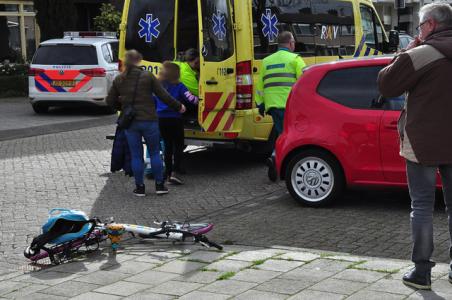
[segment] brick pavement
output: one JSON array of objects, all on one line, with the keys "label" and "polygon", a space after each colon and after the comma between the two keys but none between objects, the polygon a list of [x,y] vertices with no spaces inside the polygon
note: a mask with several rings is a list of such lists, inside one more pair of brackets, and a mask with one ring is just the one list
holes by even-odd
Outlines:
[{"label": "brick pavement", "polygon": [[[409,259],[410,250],[409,203],[406,193],[384,192],[350,192],[344,200],[331,207],[315,209],[300,206],[287,195],[283,184],[269,184],[262,162],[242,153],[228,151],[220,152],[195,152],[186,155],[188,173],[185,186],[171,187],[171,194],[159,198],[152,194],[144,198],[131,197],[132,179],[124,177],[121,173],[109,174],[109,155],[112,142],[105,140],[105,135],[113,131],[112,125],[81,130],[0,142],[0,203],[1,207],[0,228],[0,266],[13,267],[24,262],[22,252],[24,248],[39,231],[49,209],[56,207],[67,207],[84,210],[91,215],[103,218],[114,216],[118,222],[151,224],[155,216],[183,219],[189,211],[191,218],[211,219],[217,226],[212,236],[220,242],[266,246],[280,245],[347,252],[362,255]],[[438,261],[447,262],[448,233],[446,216],[443,210],[435,211],[435,232],[436,248],[434,256]],[[153,190],[152,182],[148,181],[148,192]]]},{"label": "brick pavement", "polygon": [[452,299],[452,289],[448,279],[448,264],[438,264],[432,271],[432,291],[416,291],[403,285],[400,279],[411,266],[409,261],[356,256],[341,253],[317,251],[284,247],[261,248],[245,246],[227,246],[222,252],[203,249],[196,245],[176,245],[161,243],[154,243],[134,239],[122,243],[122,249],[114,255],[109,248],[58,266],[45,267],[41,266],[0,275],[0,299],[7,299],[197,299],[288,299],[292,300],[301,299],[395,299]]},{"label": "brick pavement", "polygon": [[87,128],[94,126],[106,125],[114,122],[115,115],[106,115],[103,108],[90,107],[74,108],[52,108],[48,114],[35,114],[29,102],[28,98],[0,98],[0,110],[2,113],[0,120],[0,141],[9,139],[26,137],[78,129]]},{"label": "brick pavement", "polygon": [[155,217],[185,218],[187,213],[192,217],[203,215],[283,188],[277,185],[269,185],[264,173],[262,162],[251,159],[249,155],[237,155],[230,152],[198,152],[187,155],[187,167],[189,174],[186,178],[186,185],[178,187],[170,187],[170,194],[162,197],[153,194],[153,182],[148,180],[148,191],[150,195],[144,198],[137,198],[131,195],[133,180],[120,173],[110,174],[109,169],[111,142],[104,138],[113,131],[113,125],[88,129],[0,142],[0,204],[2,208],[0,223],[0,264],[15,264],[23,262],[22,252],[24,248],[39,231],[46,218],[49,209],[56,207],[66,207],[83,210],[92,216],[103,218],[113,216],[120,222],[151,224]]}]

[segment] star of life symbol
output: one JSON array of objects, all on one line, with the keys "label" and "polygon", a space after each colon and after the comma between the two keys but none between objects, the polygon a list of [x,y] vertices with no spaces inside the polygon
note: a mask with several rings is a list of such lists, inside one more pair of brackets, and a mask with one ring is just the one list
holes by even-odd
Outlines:
[{"label": "star of life symbol", "polygon": [[212,20],[214,24],[213,29],[215,36],[217,36],[218,40],[221,41],[226,37],[226,26],[225,28],[226,22],[225,17],[220,11],[216,11],[218,12],[212,16]]},{"label": "star of life symbol", "polygon": [[276,25],[278,22],[278,20],[275,14],[272,14],[271,9],[266,9],[266,10],[265,14],[262,14],[261,19],[261,21],[264,26],[262,29],[262,31],[265,37],[267,37],[270,42],[273,42],[277,37],[279,33],[279,31]]},{"label": "star of life symbol", "polygon": [[160,33],[160,31],[156,28],[160,26],[160,22],[158,18],[153,19],[153,14],[146,14],[146,19],[140,18],[139,25],[141,28],[138,33],[140,38],[141,38],[145,37],[145,41],[148,43],[152,43],[152,41],[153,37],[157,39]]}]

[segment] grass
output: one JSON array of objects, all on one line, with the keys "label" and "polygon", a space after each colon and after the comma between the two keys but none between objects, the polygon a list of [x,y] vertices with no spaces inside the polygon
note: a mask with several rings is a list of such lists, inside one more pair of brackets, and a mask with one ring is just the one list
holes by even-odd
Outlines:
[{"label": "grass", "polygon": [[235,275],[237,273],[233,272],[227,272],[225,273],[224,273],[217,278],[217,280],[225,280],[229,279]]},{"label": "grass", "polygon": [[257,260],[253,261],[251,266],[249,267],[253,267],[264,264],[266,260],[262,259],[263,260]]}]

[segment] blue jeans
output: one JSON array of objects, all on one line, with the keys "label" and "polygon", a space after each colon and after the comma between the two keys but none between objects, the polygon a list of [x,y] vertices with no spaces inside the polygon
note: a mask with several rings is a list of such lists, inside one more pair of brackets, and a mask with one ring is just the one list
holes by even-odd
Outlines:
[{"label": "blue jeans", "polygon": [[142,138],[144,138],[150,155],[152,170],[156,183],[161,183],[164,181],[163,172],[163,164],[160,155],[160,149],[159,147],[160,137],[158,121],[139,121],[135,120],[125,132],[131,153],[132,161],[132,169],[134,176],[136,185],[144,185],[144,167]]},{"label": "blue jeans", "polygon": [[[447,207],[449,235],[452,231],[452,165],[426,166],[409,161],[406,161],[409,190],[412,203],[411,205],[412,211],[410,216],[411,220],[412,237],[413,241],[412,260],[420,270],[428,270],[432,267],[431,258],[434,249],[433,238],[433,213],[435,200],[436,180],[437,169],[441,176],[443,187],[444,201]],[[452,246],[449,250],[452,259]]]}]

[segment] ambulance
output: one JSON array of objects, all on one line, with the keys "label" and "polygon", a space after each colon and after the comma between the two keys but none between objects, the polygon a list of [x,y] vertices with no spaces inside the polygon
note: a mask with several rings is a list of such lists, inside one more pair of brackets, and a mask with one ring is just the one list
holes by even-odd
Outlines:
[{"label": "ambulance", "polygon": [[397,33],[392,33],[389,39],[370,0],[181,0],[125,0],[120,31],[120,49],[119,56],[121,60],[126,50],[135,49],[143,54],[142,67],[157,75],[163,61],[179,59],[179,54],[190,48],[199,49],[201,63],[199,79],[199,105],[193,114],[187,116],[185,134],[187,144],[204,145],[232,145],[241,149],[267,153],[272,149],[275,138],[271,116],[261,117],[258,113],[255,102],[256,84],[260,70],[262,59],[276,51],[278,34],[283,31],[291,31],[296,39],[296,52],[310,65],[340,59],[383,54],[397,49],[398,40]]}]

